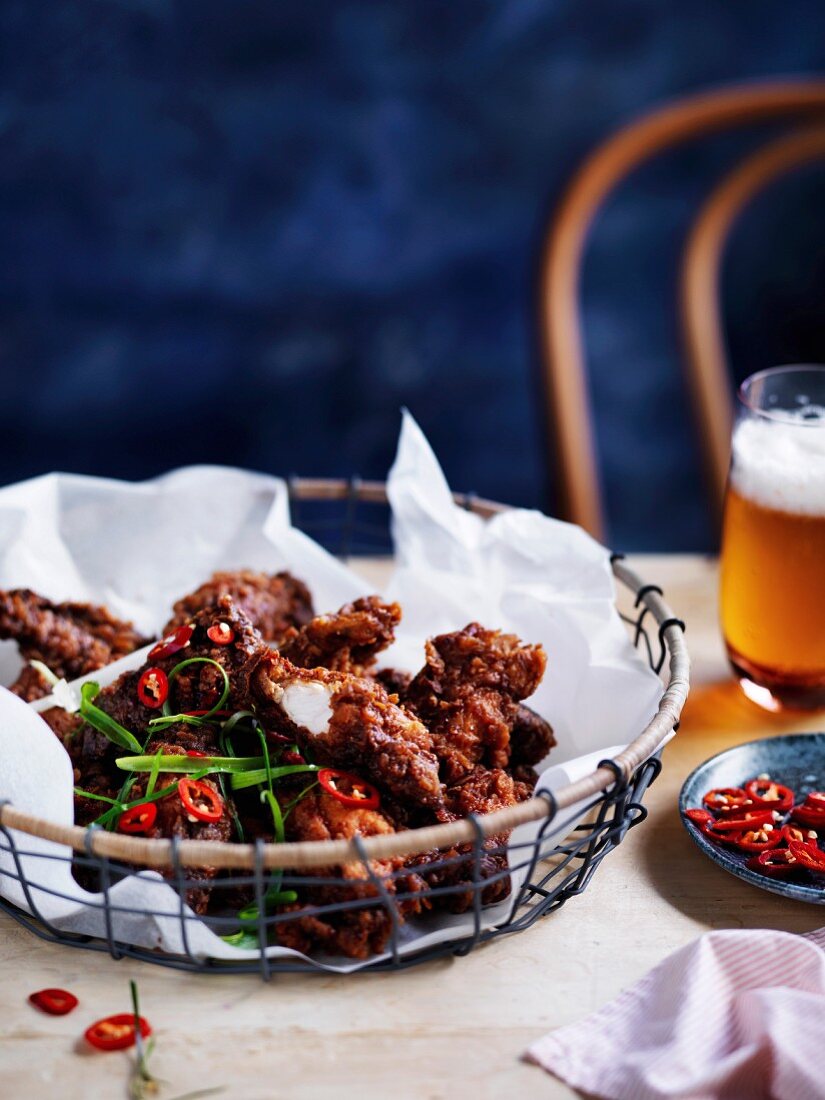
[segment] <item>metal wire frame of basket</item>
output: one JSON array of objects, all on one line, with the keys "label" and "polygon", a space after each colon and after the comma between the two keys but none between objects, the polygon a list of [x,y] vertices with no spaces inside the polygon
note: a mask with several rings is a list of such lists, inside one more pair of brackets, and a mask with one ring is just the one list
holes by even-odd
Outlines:
[{"label": "metal wire frame of basket", "polygon": [[[612,556],[613,575],[634,600],[631,614],[623,614],[635,645],[665,682],[657,713],[634,741],[616,758],[602,761],[592,774],[555,792],[538,789],[531,800],[488,814],[383,836],[278,845],[147,839],[57,824],[22,813],[8,802],[0,803],[0,850],[10,854],[12,871],[1,872],[20,885],[29,913],[0,896],[0,907],[41,939],[186,970],[217,973],[257,972],[266,980],[275,973],[314,970],[322,964],[314,958],[268,956],[264,946],[277,941],[278,927],[298,918],[293,912],[267,912],[267,891],[311,890],[318,901],[307,911],[321,921],[341,922],[367,911],[383,914],[386,949],[367,965],[371,969],[401,968],[444,955],[462,955],[491,939],[524,930],[584,890],[601,862],[646,815],[644,794],[661,769],[659,752],[664,740],[676,729],[689,686],[689,664],[682,621],[674,616],[658,586],[643,582],[617,554]],[[290,479],[292,522],[343,558],[388,550],[387,498],[383,482]],[[114,933],[119,908],[111,896],[113,885],[128,875],[158,867],[178,894],[174,911],[146,910],[148,916],[179,923],[180,952],[172,954],[123,942]],[[417,901],[405,867],[377,875],[373,861],[435,851],[442,857],[426,869],[441,872],[426,897],[470,914],[470,930],[418,951],[404,953],[404,912]],[[38,883],[25,873],[25,857],[68,862],[103,899],[88,905],[101,911],[105,933],[101,938],[67,931],[47,919],[38,903],[38,895],[66,896]],[[193,921],[203,921],[219,936],[245,931],[256,938],[255,956],[229,962],[205,957],[192,951],[190,929]],[[203,865],[223,871],[210,887],[227,899],[226,909],[210,902],[210,913],[196,918],[187,905],[187,892],[201,886],[196,869]],[[549,843],[564,810],[586,800],[587,812],[560,843]],[[518,883],[506,916],[493,927],[483,918],[488,901],[505,896],[512,880]],[[73,854],[35,854],[11,830],[67,846]],[[486,519],[508,506],[457,493],[456,502]],[[506,844],[510,830],[530,822],[539,822],[536,836],[527,842]],[[237,897],[252,905],[251,916],[239,922]]]}]

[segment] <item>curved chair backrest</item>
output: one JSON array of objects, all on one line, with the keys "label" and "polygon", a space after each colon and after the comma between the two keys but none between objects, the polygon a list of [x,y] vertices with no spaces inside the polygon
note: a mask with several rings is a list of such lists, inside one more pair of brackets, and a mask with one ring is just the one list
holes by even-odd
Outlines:
[{"label": "curved chair backrest", "polygon": [[[711,132],[788,117],[825,117],[825,80],[792,80],[732,87],[689,97],[658,109],[623,128],[593,152],[577,172],[560,203],[547,234],[542,257],[539,308],[549,431],[561,496],[561,513],[600,538],[604,538],[604,515],[589,405],[579,303],[580,270],[587,234],[594,217],[607,196],[630,171],[666,148]],[[702,439],[721,439],[718,423]],[[705,368],[705,381],[718,380],[719,371]],[[703,394],[702,413],[708,403],[703,386],[693,386],[694,392]],[[730,403],[719,419],[729,427]],[[708,340],[699,337],[704,351]]]},{"label": "curved chair backrest", "polygon": [[714,510],[721,515],[729,458],[733,410],[731,381],[726,359],[719,293],[720,271],[725,244],[734,223],[748,202],[780,176],[806,163],[825,157],[825,125],[803,129],[770,142],[740,163],[713,191],[695,221],[684,251],[681,280],[681,311],[689,378],[705,458],[707,477]]}]

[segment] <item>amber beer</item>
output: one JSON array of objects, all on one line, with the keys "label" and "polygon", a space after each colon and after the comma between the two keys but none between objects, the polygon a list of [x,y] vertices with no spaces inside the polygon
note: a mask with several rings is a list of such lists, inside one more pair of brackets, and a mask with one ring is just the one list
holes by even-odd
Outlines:
[{"label": "amber beer", "polygon": [[732,465],[725,507],[721,567],[721,617],[729,658],[748,696],[771,708],[825,706],[825,410],[805,406],[805,413],[797,409],[760,416],[753,412],[741,419],[734,433]]}]

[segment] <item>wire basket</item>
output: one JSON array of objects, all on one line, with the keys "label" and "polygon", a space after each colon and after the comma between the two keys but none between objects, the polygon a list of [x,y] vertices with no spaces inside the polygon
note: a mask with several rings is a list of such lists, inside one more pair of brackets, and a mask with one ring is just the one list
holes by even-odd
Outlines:
[{"label": "wire basket", "polygon": [[[657,585],[645,583],[615,554],[611,563],[629,613],[620,612],[636,645],[665,684],[656,715],[617,759],[603,760],[593,773],[554,792],[538,789],[530,800],[484,815],[473,815],[460,821],[353,840],[268,844],[219,843],[193,840],[149,840],[95,829],[56,825],[0,802],[0,850],[12,856],[6,875],[20,885],[29,913],[0,896],[0,907],[41,939],[186,970],[216,973],[259,973],[265,980],[275,973],[320,969],[324,959],[268,955],[261,945],[283,941],[291,923],[310,917],[322,924],[374,929],[373,958],[365,967],[376,970],[400,968],[445,955],[461,955],[494,938],[524,930],[584,890],[601,862],[646,815],[644,794],[661,769],[659,749],[677,725],[689,689],[689,662],[684,641],[684,623],[673,615]],[[289,484],[293,524],[342,557],[383,554],[390,548],[386,491],[382,482],[292,479]],[[175,922],[181,949],[172,953],[119,941],[114,932],[117,914],[129,913],[110,897],[114,884],[137,872],[159,868],[178,896],[174,910],[143,910],[157,919]],[[67,862],[103,899],[87,905],[101,911],[105,934],[100,937],[66,931],[44,917],[37,896],[68,897],[26,876],[27,857]],[[406,953],[403,915],[420,901],[401,858],[429,852],[427,903],[465,913],[465,929],[438,942]],[[202,921],[220,937],[239,933],[256,938],[254,956],[223,962],[192,950],[192,922]],[[210,866],[222,872],[209,886],[226,901],[226,911],[212,904],[213,913],[196,917],[186,903],[191,891],[202,885],[197,868]],[[306,890],[317,900],[300,912],[267,912],[267,890]],[[456,493],[456,502],[484,518],[507,509],[504,505]],[[34,852],[22,843],[19,833],[68,846],[72,854]],[[506,843],[511,829],[537,822],[536,834],[526,841]],[[512,887],[503,918],[493,925],[486,916],[490,901],[503,902]],[[563,811],[575,806],[577,823],[567,835],[557,833]],[[239,897],[253,915],[240,922],[236,911]],[[377,874],[375,860],[394,862]]]}]

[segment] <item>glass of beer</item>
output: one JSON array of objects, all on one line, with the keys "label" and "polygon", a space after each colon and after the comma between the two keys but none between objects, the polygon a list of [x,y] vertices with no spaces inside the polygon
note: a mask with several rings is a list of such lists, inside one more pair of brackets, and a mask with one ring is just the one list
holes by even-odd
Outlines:
[{"label": "glass of beer", "polygon": [[825,366],[788,366],[758,372],[740,386],[724,515],[721,563],[721,620],[729,659],[747,697],[771,710],[825,707]]}]

